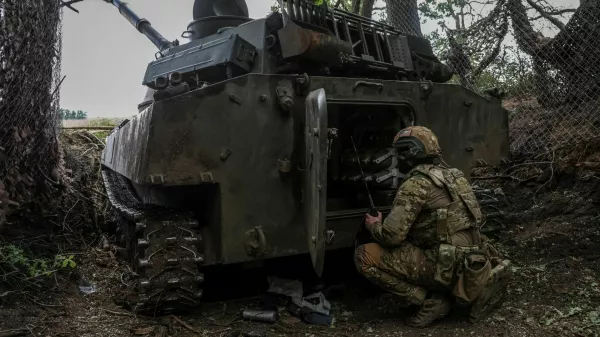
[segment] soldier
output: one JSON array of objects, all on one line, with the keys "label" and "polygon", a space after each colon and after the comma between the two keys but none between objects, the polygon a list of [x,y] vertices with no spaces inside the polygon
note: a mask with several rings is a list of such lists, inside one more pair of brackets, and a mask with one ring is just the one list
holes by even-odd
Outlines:
[{"label": "soldier", "polygon": [[449,313],[453,301],[457,300],[471,305],[471,322],[477,321],[500,303],[504,293],[507,278],[499,271],[506,272],[509,261],[499,259],[499,254],[479,231],[483,214],[468,182],[460,170],[448,167],[441,158],[441,149],[434,133],[425,127],[413,126],[402,130],[395,136],[393,145],[400,160],[409,164],[412,168],[407,174],[396,195],[390,214],[383,221],[380,211],[377,217],[366,215],[365,226],[372,238],[371,242],[359,245],[355,252],[355,263],[358,271],[373,283],[410,303],[420,307],[415,315],[407,319],[407,325],[415,327],[426,327]]}]

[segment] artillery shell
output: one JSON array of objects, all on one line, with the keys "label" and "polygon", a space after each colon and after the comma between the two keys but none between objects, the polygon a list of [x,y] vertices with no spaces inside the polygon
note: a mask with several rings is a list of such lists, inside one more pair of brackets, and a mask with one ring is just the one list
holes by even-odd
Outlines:
[{"label": "artillery shell", "polygon": [[273,323],[277,321],[278,315],[276,311],[264,310],[255,310],[247,309],[243,311],[242,316],[243,319],[254,321],[261,321],[266,322]]}]

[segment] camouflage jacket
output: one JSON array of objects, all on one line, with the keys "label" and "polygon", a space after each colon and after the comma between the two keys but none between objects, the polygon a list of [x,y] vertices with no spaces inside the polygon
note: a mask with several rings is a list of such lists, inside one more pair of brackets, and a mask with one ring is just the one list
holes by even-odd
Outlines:
[{"label": "camouflage jacket", "polygon": [[[481,212],[475,196],[468,182],[460,170],[451,168],[446,168],[436,165],[426,165],[422,164],[415,167],[407,174],[406,179],[400,187],[396,195],[390,214],[384,219],[383,223],[378,222],[369,228],[371,234],[376,241],[385,246],[397,246],[406,240],[417,246],[426,249],[441,243],[457,244],[457,238],[455,234],[474,227],[481,221]],[[458,245],[467,245],[471,242],[462,242]]]}]

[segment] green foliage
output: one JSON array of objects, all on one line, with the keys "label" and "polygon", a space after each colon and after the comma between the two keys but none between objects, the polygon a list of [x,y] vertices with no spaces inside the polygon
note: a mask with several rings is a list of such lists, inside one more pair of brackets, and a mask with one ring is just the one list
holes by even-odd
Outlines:
[{"label": "green foliage", "polygon": [[108,126],[113,127],[120,123],[122,119],[114,118],[97,118],[95,119],[90,119],[88,123],[88,126],[93,127],[104,126]]},{"label": "green foliage", "polygon": [[[323,4],[324,3],[326,3],[329,8],[339,8],[345,10],[351,11],[352,7],[352,0],[339,0],[341,1],[333,0],[313,0],[314,4],[319,6]],[[280,7],[279,2],[278,0],[275,0],[272,6],[271,7],[271,12],[275,12],[279,11]]]},{"label": "green foliage", "polygon": [[[451,64],[449,57],[452,52],[447,33],[451,32],[455,42],[461,48],[468,57],[469,64],[461,64],[466,67],[471,66],[470,72],[473,88],[477,91],[495,87],[505,92],[510,97],[526,95],[530,94],[534,87],[534,76],[531,64],[528,63],[527,58],[522,56],[517,48],[513,46],[503,45],[500,53],[494,60],[477,74],[473,74],[488,56],[494,43],[480,43],[471,33],[485,28],[485,26],[477,26],[476,22],[487,16],[473,11],[473,8],[484,3],[490,5],[495,2],[489,1],[461,0],[424,0],[419,3],[419,10],[422,23],[435,19],[440,27],[424,36],[431,41],[434,52],[444,63]],[[456,75],[450,83],[461,83]],[[494,41],[492,37],[485,37],[490,39]]]},{"label": "green foliage", "polygon": [[426,23],[428,19],[441,20],[450,16],[451,15],[452,5],[457,1],[451,0],[426,0],[421,2],[418,7],[422,22]]},{"label": "green foliage", "polygon": [[73,255],[66,256],[62,255],[55,256],[54,260],[39,258],[32,258],[21,248],[11,244],[0,244],[0,270],[4,271],[5,275],[13,275],[17,278],[26,280],[43,276],[49,276],[62,269],[72,269],[77,267]]},{"label": "green foliage", "polygon": [[81,110],[73,111],[75,110],[63,109],[59,109],[59,119],[64,120],[77,120],[86,119],[87,117],[87,112],[85,112]]},{"label": "green foliage", "polygon": [[55,258],[54,266],[58,268],[68,268],[66,267],[72,268],[72,269],[76,267],[76,263],[73,260],[74,256],[73,255],[65,256],[61,255],[57,255]]}]

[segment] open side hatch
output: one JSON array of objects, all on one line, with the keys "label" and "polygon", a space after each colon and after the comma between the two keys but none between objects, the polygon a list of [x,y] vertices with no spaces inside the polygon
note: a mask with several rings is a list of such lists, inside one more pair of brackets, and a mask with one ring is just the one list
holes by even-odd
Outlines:
[{"label": "open side hatch", "polygon": [[304,174],[303,205],[304,209],[307,239],[312,262],[316,273],[321,276],[323,270],[326,239],[326,208],[327,174],[327,160],[328,132],[327,123],[328,119],[327,112],[327,105],[325,92],[323,88],[310,92],[306,100],[305,143],[306,148],[305,157],[306,168]]}]

